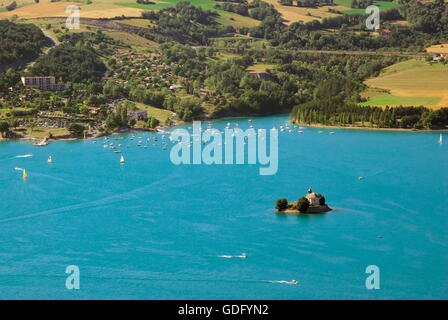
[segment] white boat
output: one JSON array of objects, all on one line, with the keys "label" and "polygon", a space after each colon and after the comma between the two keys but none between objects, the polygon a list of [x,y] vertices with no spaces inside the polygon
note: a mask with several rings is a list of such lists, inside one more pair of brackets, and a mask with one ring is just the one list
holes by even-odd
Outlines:
[{"label": "white boat", "polygon": [[33,144],[33,146],[40,146],[38,147],[43,146],[47,146],[48,144],[47,138],[45,138],[41,141]]},{"label": "white boat", "polygon": [[52,162],[52,158],[50,155],[47,160],[47,161],[50,165]]},{"label": "white boat", "polygon": [[440,134],[439,141],[440,145],[441,144],[443,143],[443,139],[442,134]]},{"label": "white boat", "polygon": [[120,162],[121,164],[125,163],[125,158],[124,160],[123,154],[120,158]]}]

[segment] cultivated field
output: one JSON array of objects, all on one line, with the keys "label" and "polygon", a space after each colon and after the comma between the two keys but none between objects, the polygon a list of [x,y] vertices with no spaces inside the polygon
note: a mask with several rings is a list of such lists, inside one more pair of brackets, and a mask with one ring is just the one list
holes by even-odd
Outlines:
[{"label": "cultivated field", "polygon": [[394,106],[401,105],[423,105],[434,108],[444,107],[448,107],[448,66],[440,63],[429,63],[423,60],[412,59],[407,61],[396,64],[387,68],[377,77],[364,81],[370,87],[362,95],[370,100],[361,104],[362,105]]},{"label": "cultivated field", "polygon": [[[78,2],[68,2],[64,1],[56,2],[50,2],[50,0],[42,0],[37,4],[32,0],[17,0],[19,7],[12,11],[6,11],[0,12],[0,18],[9,18],[15,14],[21,19],[28,19],[46,17],[62,17],[66,16],[65,9],[68,5],[78,5],[81,9],[81,17],[90,18],[111,18],[124,15],[128,17],[137,17],[141,16],[141,12],[147,10],[158,10],[173,6],[182,0],[151,0],[156,3],[149,5],[141,4],[137,4],[135,0],[92,0],[92,4],[86,4],[82,1]],[[283,16],[287,24],[299,21],[306,22],[314,20],[320,20],[323,18],[337,16],[337,14],[328,12],[328,7],[317,8],[317,9],[293,7],[280,5],[277,0],[265,0],[273,5]],[[193,5],[198,6],[206,10],[211,10],[219,12],[221,16],[217,19],[221,24],[230,25],[237,27],[245,26],[250,27],[258,25],[260,22],[249,17],[241,16],[237,14],[215,9],[214,6],[217,3],[213,0],[189,0]],[[0,9],[11,3],[12,0],[0,0]],[[351,9],[345,6],[334,6],[331,8],[342,11]]]},{"label": "cultivated field", "polygon": [[297,21],[307,22],[315,20],[321,20],[321,18],[338,16],[338,14],[328,12],[328,8],[331,8],[342,11],[351,9],[349,7],[341,6],[326,6],[314,9],[310,8],[306,8],[289,6],[284,6],[278,3],[278,0],[264,0],[273,5],[282,15],[285,20],[285,24],[290,24]]},{"label": "cultivated field", "polygon": [[437,53],[448,54],[448,42],[447,44],[443,44],[435,45],[432,46],[427,48],[426,51],[426,52],[433,53]]},{"label": "cultivated field", "polygon": [[[125,7],[115,4],[115,0],[92,0],[93,4],[87,4],[80,2],[68,2],[64,1],[56,2],[50,2],[50,0],[41,0],[40,3],[29,2],[28,0],[21,0],[29,4],[27,4],[12,11],[0,12],[0,18],[9,18],[14,15],[17,15],[19,19],[28,19],[46,17],[66,17],[65,9],[70,5],[75,5],[80,7],[80,13],[81,17],[90,18],[112,18],[118,16],[125,15],[131,17],[136,17],[141,16],[142,9],[129,7]],[[135,3],[133,0],[120,0],[124,2]],[[4,1],[5,5],[9,4],[10,2],[2,0],[0,1]]]}]

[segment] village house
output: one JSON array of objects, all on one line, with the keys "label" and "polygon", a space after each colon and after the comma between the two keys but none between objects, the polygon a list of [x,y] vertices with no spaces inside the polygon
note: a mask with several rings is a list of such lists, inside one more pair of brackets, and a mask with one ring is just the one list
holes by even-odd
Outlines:
[{"label": "village house", "polygon": [[21,80],[24,86],[30,87],[42,90],[50,90],[54,91],[55,90],[59,91],[60,90],[64,90],[68,88],[68,85],[63,83],[57,84],[54,76],[46,76],[44,77],[21,77]]},{"label": "village house", "polygon": [[128,119],[129,121],[133,120],[138,121],[147,121],[148,119],[147,111],[145,110],[137,110],[135,111],[130,111],[127,113]]}]

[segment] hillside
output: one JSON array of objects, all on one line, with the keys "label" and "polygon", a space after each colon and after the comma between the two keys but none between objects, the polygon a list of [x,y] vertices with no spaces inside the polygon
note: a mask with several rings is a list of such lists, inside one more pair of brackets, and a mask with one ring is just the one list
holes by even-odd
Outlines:
[{"label": "hillside", "polygon": [[41,30],[32,24],[23,24],[19,25],[6,21],[0,21],[0,32],[1,36],[0,41],[0,71],[5,70],[7,67],[12,65],[17,66],[37,57],[44,46],[49,45],[49,42]]},{"label": "hillside", "polygon": [[440,63],[432,63],[422,60],[413,60],[401,62],[387,68],[377,77],[366,80],[365,83],[370,88],[362,94],[369,100],[360,104],[363,105],[386,106],[409,105],[423,105],[431,107],[442,107],[448,105],[448,66]]}]

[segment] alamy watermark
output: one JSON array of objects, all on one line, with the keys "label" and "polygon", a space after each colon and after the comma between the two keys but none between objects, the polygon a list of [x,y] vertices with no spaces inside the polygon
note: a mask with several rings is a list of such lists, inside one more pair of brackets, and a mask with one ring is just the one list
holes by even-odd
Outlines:
[{"label": "alamy watermark", "polygon": [[371,290],[376,290],[380,289],[380,269],[378,266],[374,265],[370,265],[366,267],[365,273],[370,275],[366,278],[365,283],[366,289]]},{"label": "alamy watermark", "polygon": [[[242,164],[258,164],[262,166],[259,169],[259,175],[273,175],[277,173],[278,167],[278,131],[274,128],[269,130],[269,135],[267,135],[267,130],[250,128],[244,131],[239,128],[231,129],[227,126],[222,133],[220,130],[210,128],[203,130],[200,121],[193,121],[192,133],[185,129],[176,129],[171,132],[170,139],[175,143],[172,148],[170,154],[171,163],[178,165],[182,164],[186,165],[195,164],[221,165]],[[269,139],[269,151],[267,145]]]},{"label": "alamy watermark", "polygon": [[67,290],[72,290],[74,289],[79,290],[80,288],[80,270],[78,266],[74,265],[70,265],[66,267],[65,273],[70,275],[66,278],[65,286],[66,285]]},{"label": "alamy watermark", "polygon": [[366,15],[367,14],[371,14],[367,17],[365,24],[366,22],[366,28],[369,30],[378,30],[380,27],[380,10],[378,6],[374,5],[369,5],[365,10]]},{"label": "alamy watermark", "polygon": [[67,17],[65,25],[66,25],[66,28],[71,30],[74,29],[80,29],[80,9],[78,6],[74,5],[71,5],[67,6],[65,11],[68,16]]}]

